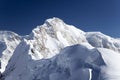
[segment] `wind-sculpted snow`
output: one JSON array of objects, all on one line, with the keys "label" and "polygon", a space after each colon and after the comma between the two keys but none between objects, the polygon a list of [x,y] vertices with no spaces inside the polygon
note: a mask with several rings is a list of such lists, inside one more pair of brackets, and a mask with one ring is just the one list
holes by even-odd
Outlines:
[{"label": "wind-sculpted snow", "polygon": [[74,45],[76,46],[72,46],[67,48],[63,50],[59,56],[61,56],[58,59],[58,64],[64,68],[68,68],[70,70],[70,74],[71,74],[70,78],[66,80],[98,80],[100,77],[100,69],[101,71],[100,67],[105,65],[105,64],[100,53],[99,54],[98,50],[93,48],[94,49],[89,49],[84,46],[80,45]]},{"label": "wind-sculpted snow", "polygon": [[85,32],[81,30],[74,27],[75,26],[65,24],[63,21],[58,18],[50,18],[52,19],[47,19],[43,25],[37,26],[37,28],[33,29],[31,33],[28,35],[22,37],[12,32],[6,31],[1,31],[0,34],[0,46],[1,64],[2,62],[1,71],[2,71],[1,80],[120,80],[120,67],[119,63],[120,59],[120,40],[111,37],[103,34],[99,32]]},{"label": "wind-sculpted snow", "polygon": [[[17,54],[16,56],[17,59],[11,60],[13,61],[18,60],[17,63],[12,66],[10,64],[11,68],[8,68],[4,74],[4,75],[8,75],[5,80],[62,80],[60,79],[65,80],[119,80],[120,78],[119,73],[120,75],[120,65],[119,67],[118,62],[116,61],[120,59],[120,55],[119,54],[107,49],[102,48],[96,49],[97,48],[90,49],[85,46],[81,45],[76,45],[68,47],[67,47],[62,50],[59,54],[49,59],[45,59],[37,60],[36,61],[32,60],[30,56],[28,58],[28,55],[23,53],[23,54]],[[114,60],[113,60],[116,56],[118,58]],[[21,59],[19,56],[23,57],[22,58],[22,60],[19,59]],[[20,51],[22,52],[26,52],[27,50],[25,51]],[[26,63],[22,62],[24,61],[28,63]]]}]

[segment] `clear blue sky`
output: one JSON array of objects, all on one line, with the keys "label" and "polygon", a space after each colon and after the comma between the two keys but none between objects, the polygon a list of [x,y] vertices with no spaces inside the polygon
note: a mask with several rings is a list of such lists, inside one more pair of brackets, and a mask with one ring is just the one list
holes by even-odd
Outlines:
[{"label": "clear blue sky", "polygon": [[53,16],[63,19],[67,24],[71,24],[74,25],[79,28],[85,31],[100,31],[104,33],[105,34],[115,37],[120,37],[120,0],[0,0],[0,30],[10,30],[15,32],[21,35],[25,35],[30,33],[32,29],[39,25],[43,24],[46,19],[48,18],[55,17]]}]

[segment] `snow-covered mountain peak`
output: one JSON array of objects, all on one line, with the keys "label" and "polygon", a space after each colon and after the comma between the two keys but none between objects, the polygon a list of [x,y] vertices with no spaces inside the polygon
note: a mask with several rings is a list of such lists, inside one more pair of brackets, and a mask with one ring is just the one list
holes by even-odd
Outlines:
[{"label": "snow-covered mountain peak", "polygon": [[63,24],[63,20],[59,18],[55,17],[51,18],[50,18],[45,21],[46,22],[52,23],[51,22],[57,23],[62,22]]},{"label": "snow-covered mountain peak", "polygon": [[58,38],[58,35],[62,35],[63,37],[72,36],[74,35],[76,37],[80,37],[80,36],[77,35],[81,35],[81,39],[82,40],[83,39],[83,35],[85,35],[85,32],[79,29],[78,29],[75,27],[71,25],[69,25],[64,22],[62,22],[64,21],[58,18],[54,18],[56,17],[48,19],[47,19],[43,25],[39,26],[32,31],[34,34],[35,35],[39,35],[40,34],[45,35],[45,34],[49,35],[49,36],[54,38]]},{"label": "snow-covered mountain peak", "polygon": [[[113,65],[120,57],[120,55],[115,55],[120,53],[120,41],[119,39],[115,39],[100,32],[85,32],[71,25],[66,24],[63,20],[54,17],[54,18],[47,19],[43,25],[38,26],[32,30],[31,34],[28,35],[23,37],[20,36],[15,33],[7,31],[1,31],[0,34],[0,46],[1,58],[2,67],[1,65],[2,78],[5,80],[62,80],[97,80],[98,76],[102,77],[100,80],[103,80],[102,78],[106,77],[110,77],[104,80],[110,80],[108,79],[112,78],[107,74],[112,71],[112,69],[110,65]],[[112,58],[116,58],[114,57],[118,56],[118,58],[112,62]],[[114,67],[114,71],[115,70],[120,70],[119,67],[118,67]],[[109,70],[108,71],[104,70],[104,67]],[[110,59],[108,53],[110,53]],[[104,71],[106,75],[104,77]],[[119,64],[115,63],[116,66]],[[109,60],[108,62],[107,64],[107,60]],[[114,55],[116,56],[111,56]],[[8,62],[9,59],[9,64]],[[119,71],[117,72],[120,73]]]},{"label": "snow-covered mountain peak", "polygon": [[[74,29],[73,30],[75,31],[77,28],[74,26],[66,24],[63,20],[59,19],[60,18],[52,17],[54,18],[47,19],[45,22],[45,23],[48,27],[52,27],[55,31],[68,30]],[[84,34],[85,32],[79,29],[80,32]]]},{"label": "snow-covered mountain peak", "polygon": [[[52,19],[47,19],[43,25],[38,26],[34,29],[33,29],[31,34],[30,35],[26,37],[27,41],[27,42],[30,46],[30,50],[29,54],[31,55],[32,59],[37,60],[41,59],[42,58],[48,58],[52,57],[57,54],[58,54],[60,50],[67,46],[73,45],[75,44],[79,44],[84,42],[88,42],[87,41],[84,35],[85,35],[85,32],[76,28],[73,26],[65,24],[63,21],[58,18],[50,18]],[[24,44],[23,46],[25,46]]]}]

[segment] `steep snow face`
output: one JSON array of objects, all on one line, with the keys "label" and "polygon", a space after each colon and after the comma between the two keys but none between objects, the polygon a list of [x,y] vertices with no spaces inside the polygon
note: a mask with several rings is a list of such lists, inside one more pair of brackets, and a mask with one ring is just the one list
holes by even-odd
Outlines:
[{"label": "steep snow face", "polygon": [[0,31],[0,57],[1,63],[1,67],[0,71],[3,72],[4,71],[7,64],[14,51],[16,47],[19,43],[21,39],[21,37],[15,33],[14,33],[10,31]]},{"label": "steep snow face", "polygon": [[85,32],[82,31],[70,25],[65,24],[63,21],[57,18],[54,18],[46,20],[44,24],[34,29],[27,39],[28,44],[30,45],[30,50],[32,50],[28,53],[31,55],[32,59],[37,60],[44,58],[50,58],[59,53],[60,50],[67,46],[74,45],[74,44],[78,44],[82,43],[87,42],[87,41],[84,35],[85,35]]},{"label": "steep snow face", "polygon": [[118,39],[111,38],[110,36],[105,35],[100,32],[87,32],[86,35],[86,37],[89,43],[94,47],[101,48],[105,48],[113,50],[120,53],[120,40]]}]

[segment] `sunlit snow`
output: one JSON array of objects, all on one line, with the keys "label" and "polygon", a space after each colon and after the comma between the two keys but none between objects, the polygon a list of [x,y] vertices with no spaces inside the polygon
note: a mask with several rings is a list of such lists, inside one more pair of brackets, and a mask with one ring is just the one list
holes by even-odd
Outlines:
[{"label": "sunlit snow", "polygon": [[43,25],[38,26],[34,29],[32,31],[29,35],[25,36],[20,36],[15,33],[8,31],[0,31],[0,51],[1,69],[0,69],[2,74],[0,80],[120,80],[120,63],[119,65],[120,57],[120,40],[118,39],[113,38],[104,34],[100,32],[85,32],[71,25],[66,24],[61,20],[58,18],[53,17],[55,18],[47,19]]}]

